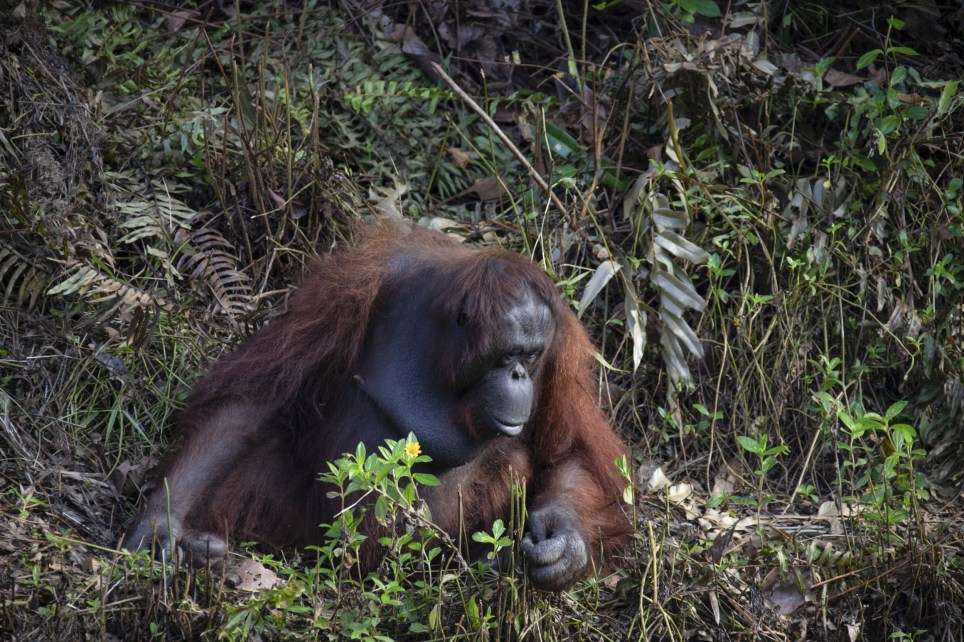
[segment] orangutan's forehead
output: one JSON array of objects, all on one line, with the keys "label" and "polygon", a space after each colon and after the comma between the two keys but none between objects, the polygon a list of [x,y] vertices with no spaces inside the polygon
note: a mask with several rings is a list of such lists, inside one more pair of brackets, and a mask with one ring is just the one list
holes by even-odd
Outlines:
[{"label": "orangutan's forehead", "polygon": [[514,334],[525,335],[537,335],[543,338],[552,326],[552,314],[549,305],[543,301],[527,286],[523,286],[515,302],[506,308],[503,321],[504,329],[511,330]]}]

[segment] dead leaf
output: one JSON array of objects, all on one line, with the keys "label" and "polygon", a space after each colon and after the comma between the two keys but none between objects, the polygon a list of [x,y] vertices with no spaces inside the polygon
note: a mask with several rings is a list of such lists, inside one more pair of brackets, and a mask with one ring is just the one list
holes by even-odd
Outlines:
[{"label": "dead leaf", "polygon": [[754,61],[753,65],[756,69],[769,76],[773,75],[779,71],[778,67],[765,58],[762,57]]},{"label": "dead leaf", "polygon": [[828,521],[830,525],[831,535],[842,535],[844,531],[842,518],[848,518],[856,516],[860,512],[859,509],[849,504],[843,504],[839,512],[835,503],[831,501],[827,501],[820,505],[817,512],[817,519],[824,519]]},{"label": "dead leaf", "polygon": [[167,15],[165,22],[167,29],[171,32],[177,32],[181,30],[186,22],[189,20],[196,21],[200,14],[196,11],[192,10],[178,10]]},{"label": "dead leaf", "polygon": [[681,503],[692,495],[693,491],[693,485],[684,482],[670,486],[667,493],[667,498],[672,502],[677,504]]},{"label": "dead leaf", "polygon": [[249,592],[255,592],[272,588],[281,582],[278,575],[254,559],[246,559],[229,573],[229,577],[237,589]]},{"label": "dead leaf", "polygon": [[501,184],[497,176],[489,176],[477,180],[465,191],[475,193],[481,201],[497,201],[503,196],[503,190]]},{"label": "dead leaf", "polygon": [[736,482],[736,477],[731,473],[729,468],[722,466],[714,478],[710,496],[728,496],[733,494]]},{"label": "dead leaf", "polygon": [[468,153],[461,149],[456,147],[450,147],[448,152],[457,167],[464,168],[468,165],[471,159]]},{"label": "dead leaf", "polygon": [[707,508],[703,515],[699,519],[699,523],[706,531],[710,532],[732,528],[739,520],[738,518],[713,508]]},{"label": "dead leaf", "polygon": [[849,640],[852,642],[857,642],[861,637],[861,627],[859,623],[846,624]]},{"label": "dead leaf", "polygon": [[712,614],[713,614],[714,622],[718,625],[720,624],[721,618],[718,595],[715,590],[711,589],[709,592],[709,597]]},{"label": "dead leaf", "polygon": [[457,221],[443,217],[423,217],[418,220],[418,225],[430,229],[441,232],[461,242],[464,241],[469,228],[463,224]]},{"label": "dead leaf", "polygon": [[132,486],[129,490],[133,491],[137,480],[140,476],[137,470],[128,460],[123,460],[111,473],[109,479],[117,492],[121,494],[126,494],[128,485]]},{"label": "dead leaf", "polygon": [[399,45],[401,50],[405,54],[427,75],[438,80],[437,74],[432,66],[432,62],[441,64],[442,60],[439,55],[427,47],[410,25],[394,24],[390,31],[386,29],[387,39]]},{"label": "dead leaf", "polygon": [[662,467],[653,461],[645,461],[637,468],[637,480],[640,486],[651,491],[657,491],[670,486],[670,480],[666,477]]},{"label": "dead leaf", "polygon": [[824,75],[824,81],[832,87],[839,88],[851,86],[864,82],[866,79],[855,75],[833,69],[828,69]]},{"label": "dead leaf", "polygon": [[905,104],[914,104],[922,102],[925,99],[919,95],[915,93],[909,94],[899,92],[897,95],[900,101]]},{"label": "dead leaf", "polygon": [[880,86],[885,86],[887,79],[887,70],[884,66],[876,67],[872,64],[870,68],[871,72],[871,75],[876,83]]},{"label": "dead leaf", "polygon": [[592,250],[593,254],[598,261],[604,261],[610,259],[611,257],[609,250],[601,244],[595,244]]},{"label": "dead leaf", "polygon": [[286,199],[282,197],[274,191],[268,187],[267,191],[268,195],[278,208],[282,208],[286,207],[287,203]]},{"label": "dead leaf", "polygon": [[396,181],[394,187],[380,186],[369,189],[369,199],[373,208],[379,215],[394,218],[402,218],[401,203],[402,198],[407,192],[409,188],[407,184]]},{"label": "dead leaf", "polygon": [[619,583],[623,579],[619,574],[614,573],[606,577],[602,580],[602,584],[608,588],[615,589]]},{"label": "dead leaf", "polygon": [[581,317],[585,311],[606,285],[619,270],[621,266],[616,261],[608,260],[602,262],[593,273],[586,285],[577,307],[577,317]]},{"label": "dead leaf", "polygon": [[807,601],[806,595],[800,590],[795,577],[781,578],[780,568],[773,568],[769,572],[763,582],[762,586],[764,598],[769,606],[775,609],[782,615],[790,615]]},{"label": "dead leaf", "polygon": [[728,529],[719,533],[715,538],[712,545],[705,552],[706,558],[714,563],[719,563],[723,558],[733,539],[736,527],[736,523]]}]

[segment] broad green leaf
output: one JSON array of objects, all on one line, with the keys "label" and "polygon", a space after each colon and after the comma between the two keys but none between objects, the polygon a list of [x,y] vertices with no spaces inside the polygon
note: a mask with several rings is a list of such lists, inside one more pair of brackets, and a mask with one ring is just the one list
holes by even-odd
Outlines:
[{"label": "broad green leaf", "polygon": [[760,452],[760,448],[758,443],[756,440],[744,435],[737,435],[736,439],[739,445],[744,449],[752,453],[756,454]]},{"label": "broad green leaf", "polygon": [[431,474],[427,473],[413,473],[413,477],[416,482],[422,485],[427,486],[438,486],[440,483],[439,479],[435,476]]},{"label": "broad green leaf", "polygon": [[466,605],[466,612],[473,627],[477,628],[480,624],[480,614],[478,604],[474,595],[468,601]]},{"label": "broad green leaf", "polygon": [[823,391],[819,391],[813,394],[814,399],[818,401],[823,408],[826,413],[832,410],[835,404],[835,400],[827,392]]},{"label": "broad green leaf", "polygon": [[838,413],[838,417],[848,430],[852,433],[860,429],[857,421],[847,412],[841,409]]},{"label": "broad green leaf", "polygon": [[894,69],[890,79],[890,85],[894,86],[902,82],[906,78],[907,74],[907,69],[902,64]]},{"label": "broad green leaf", "polygon": [[719,17],[721,14],[719,7],[713,0],[693,0],[692,5],[693,3],[695,13],[707,17]]},{"label": "broad green leaf", "polygon": [[874,49],[862,55],[858,60],[856,64],[856,69],[860,70],[866,67],[875,61],[883,52],[881,49]]},{"label": "broad green leaf", "polygon": [[957,94],[960,81],[955,79],[954,81],[950,81],[945,84],[938,102],[937,113],[940,115],[946,114],[950,107],[951,102],[956,95]]},{"label": "broad green leaf", "polygon": [[911,56],[915,56],[919,54],[913,48],[905,46],[894,46],[887,49],[888,54],[897,54]]},{"label": "broad green leaf", "polygon": [[891,430],[894,437],[895,444],[898,448],[902,447],[908,449],[912,448],[914,442],[916,437],[916,430],[909,424],[900,423],[891,426]]},{"label": "broad green leaf", "polygon": [[885,419],[889,422],[900,414],[907,405],[907,401],[902,400],[896,402],[889,407],[885,413]]},{"label": "broad green leaf", "polygon": [[883,135],[887,135],[897,130],[900,124],[900,118],[896,115],[889,115],[881,120],[878,128]]},{"label": "broad green leaf", "polygon": [[565,129],[552,122],[547,122],[545,126],[545,131],[552,153],[563,158],[567,158],[577,151],[585,154],[585,151],[576,139],[571,136]]}]

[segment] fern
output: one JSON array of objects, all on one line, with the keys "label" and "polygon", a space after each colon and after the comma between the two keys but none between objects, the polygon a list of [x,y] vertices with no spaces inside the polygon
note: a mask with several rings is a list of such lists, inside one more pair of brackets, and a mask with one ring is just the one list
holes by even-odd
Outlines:
[{"label": "fern", "polygon": [[169,311],[173,308],[171,304],[162,298],[107,275],[86,263],[72,262],[67,266],[69,276],[47,290],[49,296],[57,295],[64,296],[76,295],[96,304],[109,303],[117,307],[129,309],[151,307],[156,307]]},{"label": "fern", "polygon": [[121,174],[111,174],[113,186],[119,198],[112,204],[122,219],[119,225],[125,232],[120,241],[127,244],[143,243],[145,252],[160,262],[170,282],[181,279],[184,275],[193,280],[202,281],[214,297],[217,308],[232,317],[249,311],[251,298],[249,277],[237,269],[238,260],[233,247],[218,231],[205,225],[198,226],[204,216],[177,196],[185,190],[162,179],[154,179],[142,185]]},{"label": "fern", "polygon": [[247,313],[252,309],[252,300],[249,276],[238,269],[238,259],[231,244],[215,229],[205,226],[189,232],[179,232],[178,240],[182,242],[183,253],[178,263],[178,269],[187,274],[193,279],[202,280],[208,287],[216,302],[218,309],[232,317]]},{"label": "fern", "polygon": [[440,100],[452,98],[451,92],[412,81],[403,81],[365,80],[356,87],[354,92],[347,92],[344,97],[349,106],[356,111],[363,113],[369,113],[373,108],[377,100],[396,98],[407,98],[426,102],[426,112],[433,115]]},{"label": "fern", "polygon": [[143,244],[145,253],[160,262],[166,274],[167,280],[170,284],[179,277],[175,265],[179,248],[175,240],[176,233],[180,230],[189,230],[198,212],[175,196],[186,189],[158,178],[143,182],[119,173],[108,173],[108,178],[115,196],[112,206],[120,218],[119,226],[124,232],[119,241],[125,244]]},{"label": "fern", "polygon": [[50,275],[46,270],[38,266],[12,248],[0,245],[0,302],[4,307],[11,306],[16,306],[31,310],[35,307],[39,297],[46,288]]}]

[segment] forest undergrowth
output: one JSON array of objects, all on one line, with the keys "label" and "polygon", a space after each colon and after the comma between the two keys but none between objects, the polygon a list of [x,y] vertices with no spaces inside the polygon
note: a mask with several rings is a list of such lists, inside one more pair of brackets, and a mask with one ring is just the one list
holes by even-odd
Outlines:
[{"label": "forest undergrowth", "polygon": [[[0,0],[0,638],[18,640],[145,639],[572,640],[964,640],[964,120],[964,11],[956,2],[835,2],[482,0],[478,2],[44,2]],[[354,516],[344,515],[326,545],[304,553],[237,546],[226,568],[190,568],[116,550],[151,470],[178,442],[174,422],[193,381],[220,355],[280,312],[310,258],[350,242],[355,220],[398,216],[480,246],[497,245],[523,253],[542,266],[584,322],[598,348],[598,397],[633,453],[623,470],[636,486],[624,499],[637,527],[633,543],[604,573],[558,595],[534,591],[521,573],[463,560],[425,525],[404,441],[345,457],[329,473],[332,484],[378,494],[384,512],[413,526],[383,541],[390,553],[376,574],[362,577],[351,562],[358,539]],[[524,509],[521,496],[512,518],[475,539],[512,559]]]}]

